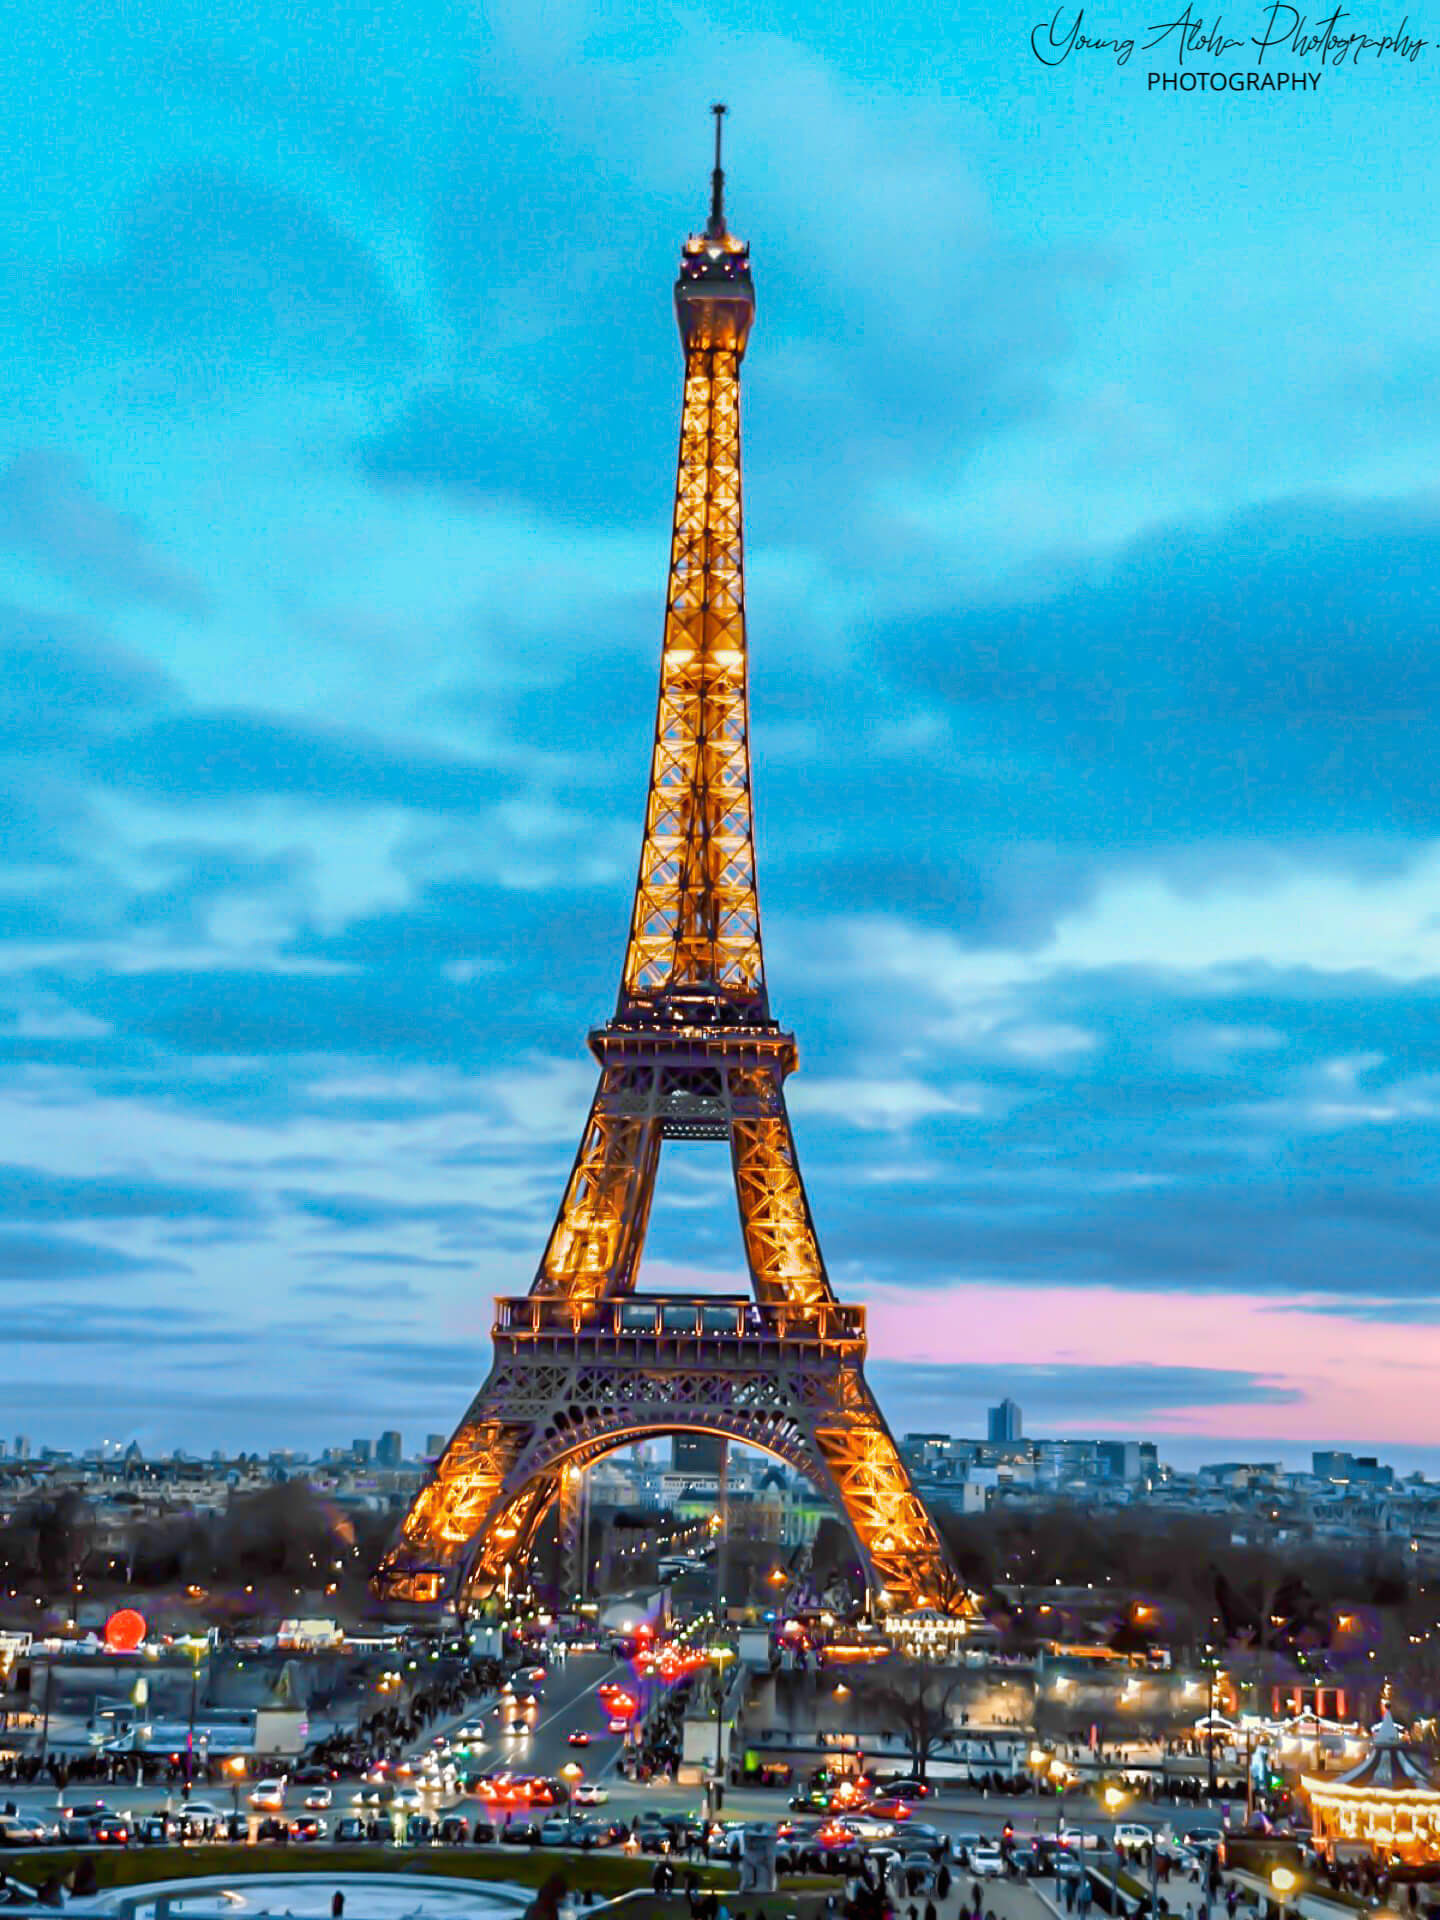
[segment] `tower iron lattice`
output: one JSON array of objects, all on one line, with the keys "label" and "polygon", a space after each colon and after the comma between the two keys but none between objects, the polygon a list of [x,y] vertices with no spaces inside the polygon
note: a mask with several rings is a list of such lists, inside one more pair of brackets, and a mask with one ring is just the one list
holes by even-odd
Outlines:
[{"label": "tower iron lattice", "polygon": [[[616,1447],[660,1432],[705,1431],[770,1452],[815,1482],[850,1525],[869,1587],[886,1609],[965,1609],[966,1594],[864,1377],[865,1309],[837,1300],[821,1256],[782,1089],[797,1060],[796,1041],[770,1014],[761,943],[751,796],[741,482],[740,368],[756,306],[747,246],[726,225],[718,106],[711,206],[704,232],[686,239],[673,295],[686,363],[656,725],[639,870],[616,1011],[588,1040],[601,1072],[572,1171],[529,1295],[496,1301],[493,1368],[413,1504],[376,1580],[391,1599],[483,1601],[526,1565],[542,1517],[556,1502],[567,1547],[575,1472]],[[734,1297],[635,1294],[662,1141],[728,1140],[753,1295]]]}]

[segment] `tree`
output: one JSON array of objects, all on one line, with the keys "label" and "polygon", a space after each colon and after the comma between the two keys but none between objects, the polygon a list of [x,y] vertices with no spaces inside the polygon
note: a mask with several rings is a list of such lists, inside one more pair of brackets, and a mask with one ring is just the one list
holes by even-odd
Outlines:
[{"label": "tree", "polygon": [[953,1702],[970,1677],[964,1669],[946,1669],[913,1660],[887,1661],[883,1669],[872,1669],[860,1683],[862,1696],[890,1722],[886,1730],[901,1733],[906,1740],[916,1779],[925,1780],[928,1761],[954,1730]]}]

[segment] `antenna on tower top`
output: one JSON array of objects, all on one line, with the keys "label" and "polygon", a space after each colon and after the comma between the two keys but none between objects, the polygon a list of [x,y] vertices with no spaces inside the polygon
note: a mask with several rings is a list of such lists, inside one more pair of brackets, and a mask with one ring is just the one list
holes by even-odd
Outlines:
[{"label": "antenna on tower top", "polygon": [[707,238],[718,239],[723,237],[726,231],[723,203],[724,179],[722,164],[722,136],[723,118],[727,111],[725,103],[714,103],[711,110],[715,117],[715,162],[712,174],[712,194],[710,215],[706,230]]}]

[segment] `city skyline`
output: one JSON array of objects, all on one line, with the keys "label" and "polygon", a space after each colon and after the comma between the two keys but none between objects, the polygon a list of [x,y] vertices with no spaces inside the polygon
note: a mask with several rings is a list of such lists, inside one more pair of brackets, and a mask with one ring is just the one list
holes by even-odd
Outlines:
[{"label": "city skyline", "polygon": [[[1383,67],[1294,102],[1162,103],[1113,72],[1044,69],[1003,9],[873,47],[841,19],[802,5],[715,38],[681,14],[654,40],[579,7],[545,37],[516,10],[382,9],[370,41],[277,11],[259,72],[247,12],[195,18],[175,0],[140,41],[101,21],[52,59],[38,34],[3,84],[26,164],[4,188],[17,253],[0,418],[0,641],[6,653],[7,884],[0,1040],[0,1312],[10,1355],[5,1424],[75,1421],[197,1447],[211,1434],[333,1435],[378,1406],[405,1432],[454,1425],[484,1373],[491,1296],[528,1287],[594,1079],[582,1036],[611,1009],[641,823],[674,455],[673,249],[704,212],[709,98],[731,100],[730,211],[753,250],[760,311],[745,374],[749,602],[760,887],[774,1009],[803,1043],[790,1095],[801,1159],[837,1291],[869,1306],[870,1376],[895,1428],[1014,1390],[1037,1431],[1134,1434],[1207,1450],[1347,1446],[1418,1460],[1440,1437],[1421,1387],[1440,1356],[1434,1279],[1440,837],[1432,775],[1436,413],[1425,401],[1440,319],[1426,267],[1435,165],[1415,74]],[[699,1147],[666,1158],[641,1285],[736,1290],[744,1271],[727,1167]],[[1297,223],[1279,188],[1318,166],[1314,220]],[[1416,211],[1376,221],[1403,165]]]}]

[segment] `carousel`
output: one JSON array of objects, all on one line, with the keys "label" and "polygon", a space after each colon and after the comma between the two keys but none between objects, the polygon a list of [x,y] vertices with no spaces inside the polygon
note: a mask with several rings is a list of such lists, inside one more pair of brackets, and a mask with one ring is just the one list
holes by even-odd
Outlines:
[{"label": "carousel", "polygon": [[1412,1744],[1391,1715],[1387,1688],[1381,1721],[1371,1729],[1368,1749],[1358,1763],[1342,1774],[1331,1776],[1301,1775],[1311,1810],[1314,1848],[1332,1862],[1366,1855],[1388,1864],[1398,1861],[1411,1865],[1440,1861],[1440,1782],[1428,1757]]}]

